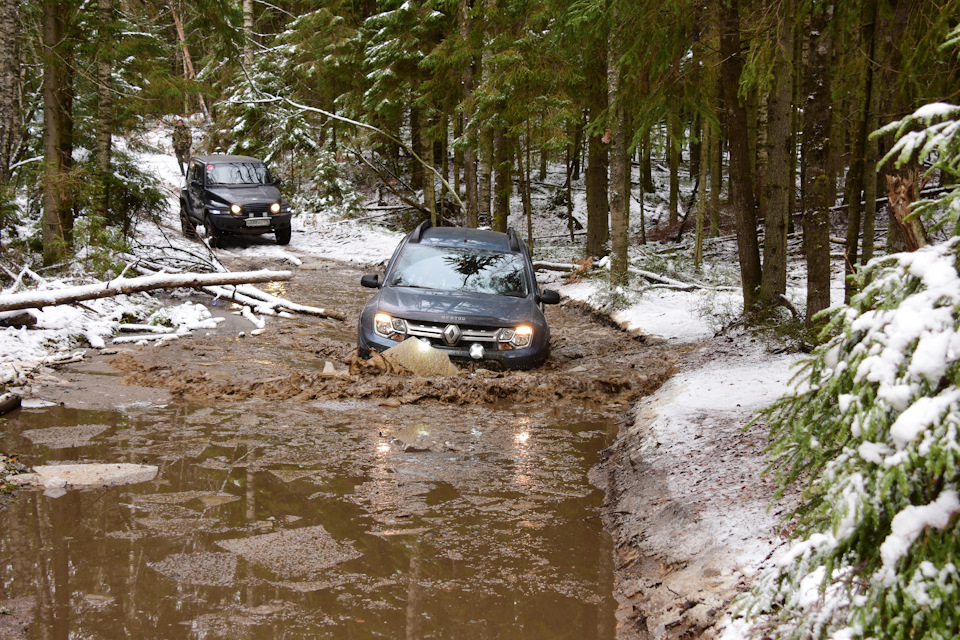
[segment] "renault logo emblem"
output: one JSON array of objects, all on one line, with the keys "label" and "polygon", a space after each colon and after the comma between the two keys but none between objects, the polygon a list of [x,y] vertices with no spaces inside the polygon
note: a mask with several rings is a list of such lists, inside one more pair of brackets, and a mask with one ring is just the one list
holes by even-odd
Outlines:
[{"label": "renault logo emblem", "polygon": [[460,340],[462,333],[458,326],[453,324],[449,324],[442,330],[442,335],[444,342],[448,345],[454,345]]}]

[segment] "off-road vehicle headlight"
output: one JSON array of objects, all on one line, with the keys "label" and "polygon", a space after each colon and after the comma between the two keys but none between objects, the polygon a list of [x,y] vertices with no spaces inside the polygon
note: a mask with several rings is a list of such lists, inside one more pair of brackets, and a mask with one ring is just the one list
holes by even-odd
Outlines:
[{"label": "off-road vehicle headlight", "polygon": [[513,329],[507,328],[501,329],[498,335],[498,342],[502,344],[501,348],[507,348],[506,345],[519,349],[529,347],[532,341],[533,331],[532,327],[526,325],[522,325]]},{"label": "off-road vehicle headlight", "polygon": [[279,213],[281,208],[280,204],[275,202],[276,203],[271,204],[270,207],[270,211],[274,214]]},{"label": "off-road vehicle headlight", "polygon": [[237,204],[231,204],[230,209],[231,213],[235,214],[240,214],[242,210],[241,206]]},{"label": "off-road vehicle headlight", "polygon": [[374,318],[374,330],[378,335],[399,341],[403,339],[407,330],[404,320],[397,318],[393,318],[389,315],[385,313],[377,313]]}]

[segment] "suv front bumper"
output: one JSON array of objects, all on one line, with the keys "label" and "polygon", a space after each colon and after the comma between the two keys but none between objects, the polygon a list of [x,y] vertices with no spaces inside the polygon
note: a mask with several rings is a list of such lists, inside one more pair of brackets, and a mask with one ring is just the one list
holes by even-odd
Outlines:
[{"label": "suv front bumper", "polygon": [[279,229],[289,228],[291,224],[292,213],[287,212],[268,216],[256,216],[248,217],[244,215],[237,215],[228,213],[220,214],[210,213],[208,217],[218,231],[231,234],[257,234],[273,232]]}]

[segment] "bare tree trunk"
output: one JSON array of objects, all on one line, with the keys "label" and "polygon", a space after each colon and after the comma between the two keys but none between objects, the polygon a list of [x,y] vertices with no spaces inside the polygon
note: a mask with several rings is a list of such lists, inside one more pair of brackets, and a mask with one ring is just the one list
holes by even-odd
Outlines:
[{"label": "bare tree trunk", "polygon": [[739,97],[740,78],[743,67],[741,52],[740,21],[737,0],[720,0],[720,37],[721,75],[729,132],[730,164],[730,201],[736,220],[739,260],[745,313],[751,313],[757,302],[758,291],[761,283],[761,268],[756,223],[756,206],[750,154],[747,115]]},{"label": "bare tree trunk", "polygon": [[[410,147],[414,154],[422,158],[424,157],[423,136],[420,110],[415,107],[411,107],[409,115],[411,143]],[[415,158],[411,158],[411,186],[414,191],[424,189],[424,170],[421,164]]]},{"label": "bare tree trunk", "polygon": [[611,114],[610,141],[610,205],[612,258],[611,267],[611,283],[618,285],[625,284],[628,279],[628,221],[627,217],[629,193],[624,192],[628,179],[625,174],[629,169],[628,145],[629,139],[625,124],[625,108],[618,94],[620,83],[620,68],[616,65],[621,56],[623,45],[623,35],[619,17],[619,5],[615,0],[613,6],[611,38],[608,50],[607,79],[608,106]]},{"label": "bare tree trunk", "polygon": [[828,0],[815,11],[810,22],[811,39],[808,54],[806,81],[806,94],[808,98],[805,106],[803,155],[805,167],[804,244],[807,262],[807,290],[806,323],[809,328],[815,328],[814,316],[830,305],[830,274],[829,211],[834,190],[829,172],[830,93],[831,81],[828,64],[832,45],[827,27],[835,9],[832,0]]},{"label": "bare tree trunk", "polygon": [[878,4],[872,0],[873,9],[872,22],[868,34],[869,39],[868,73],[870,78],[869,93],[865,98],[867,101],[866,136],[864,155],[864,201],[863,246],[860,262],[865,265],[873,256],[875,240],[878,181],[877,161],[878,157],[878,140],[868,135],[878,128],[877,109],[879,105],[881,83],[877,67],[877,44],[879,35],[878,22]]},{"label": "bare tree trunk", "polygon": [[[184,32],[178,15],[171,2],[171,12],[181,45],[184,58],[185,68],[188,79],[195,79],[196,75],[191,56],[187,47]],[[197,97],[202,110],[205,116],[209,119],[210,115],[202,94],[198,92]]]},{"label": "bare tree trunk", "polygon": [[21,103],[18,25],[18,0],[0,0],[0,182],[5,183],[10,177],[10,168],[17,139],[20,135],[19,123]]},{"label": "bare tree trunk", "polygon": [[[598,256],[603,255],[609,232],[608,171],[608,149],[601,133],[595,133],[588,138],[588,165],[586,171],[587,233],[586,253],[590,256]],[[591,46],[592,51],[587,71],[587,94],[586,98],[591,124],[607,109],[607,45],[606,38],[597,38]]]},{"label": "bare tree trunk", "polygon": [[243,58],[245,67],[249,70],[252,69],[254,61],[253,40],[254,35],[253,26],[253,0],[243,0],[242,5],[244,41],[243,46]]},{"label": "bare tree trunk", "polygon": [[791,127],[792,104],[793,26],[791,22],[793,14],[793,0],[784,0],[779,9],[785,17],[780,24],[774,80],[768,98],[766,113],[766,132],[764,138],[768,147],[762,155],[767,168],[765,232],[760,298],[765,307],[775,307],[786,290],[786,265],[787,231],[789,215],[789,192],[792,188],[790,181],[790,164],[792,132]]},{"label": "bare tree trunk", "polygon": [[911,169],[903,176],[886,175],[886,179],[891,213],[906,241],[907,251],[914,251],[928,244],[926,233],[922,222],[918,216],[909,217],[911,205],[916,199],[919,187],[919,172],[915,169]]},{"label": "bare tree trunk", "polygon": [[513,188],[511,176],[511,146],[512,140],[506,135],[506,131],[501,128],[497,128],[494,133],[494,156],[495,190],[494,207],[492,227],[495,231],[506,232],[508,225],[508,220],[510,208],[510,198]]},{"label": "bare tree trunk", "polygon": [[653,182],[652,175],[652,156],[651,133],[648,127],[644,133],[642,143],[641,176],[641,180],[642,190],[646,193],[652,193],[656,191],[656,187]]},{"label": "bare tree trunk", "polygon": [[[424,205],[430,212],[431,225],[438,226],[438,221],[435,188],[435,176],[433,172],[429,171],[424,171],[423,184],[423,195]],[[421,128],[422,140],[422,145],[421,156],[428,166],[436,167],[435,156],[435,146],[428,133],[430,127],[426,126]]]},{"label": "bare tree trunk", "polygon": [[[527,245],[532,248],[533,242],[532,212],[530,179],[529,126],[528,122],[528,137],[525,145],[518,145],[516,152],[517,158],[518,175],[520,178],[520,189],[525,221],[527,229]],[[523,157],[525,148],[527,159],[525,164]]]},{"label": "bare tree trunk", "polygon": [[[845,276],[853,274],[858,263],[860,229],[862,220],[862,194],[865,182],[865,157],[869,134],[868,124],[871,119],[870,107],[873,79],[873,67],[872,62],[877,5],[875,0],[870,0],[862,6],[860,33],[860,45],[865,52],[866,60],[859,91],[860,106],[857,110],[856,125],[854,129],[851,153],[851,161],[847,176],[848,223],[846,245]],[[848,302],[854,291],[854,284],[850,278],[845,278],[845,298]]]},{"label": "bare tree trunk", "polygon": [[679,117],[676,111],[678,100],[673,99],[673,107],[668,115],[668,129],[666,143],[669,168],[669,190],[668,223],[672,226],[677,224],[679,220],[679,156],[680,134]]},{"label": "bare tree trunk", "polygon": [[[99,0],[100,36],[97,69],[97,127],[96,162],[97,178],[102,191],[100,199],[96,206],[100,217],[108,219],[110,197],[108,179],[110,174],[111,148],[113,124],[112,65],[111,57],[113,49],[113,30],[112,26],[113,0]],[[128,232],[128,225],[124,224],[124,232]]]},{"label": "bare tree trunk", "polygon": [[71,110],[72,96],[68,88],[72,86],[69,68],[66,63],[71,57],[65,46],[65,23],[64,14],[67,9],[60,3],[53,0],[46,0],[43,5],[43,57],[44,69],[42,90],[44,106],[44,125],[43,228],[44,264],[50,265],[64,260],[72,244],[72,193],[70,174],[72,163]]},{"label": "bare tree trunk", "polygon": [[707,211],[707,188],[706,190],[708,164],[705,160],[709,157],[711,144],[710,125],[706,120],[701,119],[701,140],[698,147],[701,153],[701,160],[698,167],[698,182],[695,236],[694,263],[699,269],[703,256],[703,244]]}]

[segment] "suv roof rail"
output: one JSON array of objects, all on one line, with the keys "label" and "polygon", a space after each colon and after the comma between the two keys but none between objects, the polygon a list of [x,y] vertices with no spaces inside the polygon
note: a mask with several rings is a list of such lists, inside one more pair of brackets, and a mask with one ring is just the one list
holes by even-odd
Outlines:
[{"label": "suv roof rail", "polygon": [[511,251],[520,251],[520,241],[513,227],[508,227],[507,231],[508,241],[509,247]]},{"label": "suv roof rail", "polygon": [[410,242],[415,243],[419,243],[425,230],[426,230],[432,227],[432,222],[428,219],[419,224],[416,228],[412,233],[410,238]]}]

